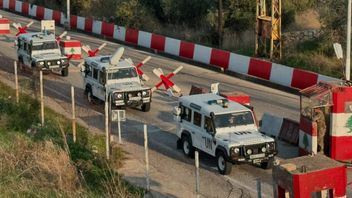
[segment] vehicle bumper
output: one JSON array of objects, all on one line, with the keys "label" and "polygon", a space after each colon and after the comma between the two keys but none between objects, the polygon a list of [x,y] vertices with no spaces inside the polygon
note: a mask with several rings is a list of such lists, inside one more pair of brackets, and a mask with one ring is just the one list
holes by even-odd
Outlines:
[{"label": "vehicle bumper", "polygon": [[149,98],[137,98],[136,96],[136,98],[125,100],[115,100],[114,103],[115,106],[137,106],[141,105],[145,103],[150,103],[151,101],[152,100],[148,97]]},{"label": "vehicle bumper", "polygon": [[263,153],[261,154],[255,154],[247,156],[242,156],[229,158],[229,161],[232,163],[252,163],[254,164],[266,162],[273,158],[277,154],[275,153]]}]

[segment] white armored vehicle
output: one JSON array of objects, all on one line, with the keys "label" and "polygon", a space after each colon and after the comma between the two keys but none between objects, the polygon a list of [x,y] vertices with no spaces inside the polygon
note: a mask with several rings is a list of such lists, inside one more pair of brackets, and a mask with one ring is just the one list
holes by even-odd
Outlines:
[{"label": "white armored vehicle", "polygon": [[69,61],[67,57],[62,54],[54,34],[45,31],[41,32],[28,33],[20,34],[17,39],[17,54],[20,67],[26,66],[32,69],[37,68],[44,70],[51,71],[56,71],[61,72],[61,76],[68,76],[69,71],[68,69],[69,65]]},{"label": "white armored vehicle", "polygon": [[112,107],[119,108],[128,106],[141,107],[142,111],[146,112],[150,110],[152,93],[150,88],[143,85],[135,67],[131,59],[121,59],[124,49],[125,48],[119,48],[113,55],[109,56],[86,57],[83,69],[84,74],[85,93],[89,102],[92,102],[95,98],[105,102],[106,95],[110,97]]},{"label": "white armored vehicle", "polygon": [[248,108],[240,104],[226,99],[218,95],[211,93],[201,94],[179,97],[179,106],[175,107],[174,112],[175,120],[177,120],[177,133],[178,139],[177,144],[178,148],[182,148],[185,155],[193,157],[195,148],[217,158],[217,165],[218,169],[221,174],[230,174],[233,163],[239,163],[244,162],[261,165],[264,168],[270,168],[274,157],[277,153],[276,143],[274,139],[259,132],[252,111]]}]

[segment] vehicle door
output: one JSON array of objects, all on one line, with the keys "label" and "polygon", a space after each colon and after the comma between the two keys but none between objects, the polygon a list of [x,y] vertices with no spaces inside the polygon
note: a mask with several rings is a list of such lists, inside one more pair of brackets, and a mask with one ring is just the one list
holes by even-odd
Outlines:
[{"label": "vehicle door", "polygon": [[95,96],[104,101],[105,101],[106,94],[105,92],[106,88],[105,84],[106,86],[106,77],[105,72],[104,72],[101,70],[99,70],[98,75],[98,83],[96,85],[96,93],[98,94]]},{"label": "vehicle door", "polygon": [[21,48],[19,52],[21,53],[23,61],[24,64],[28,66],[31,66],[31,45],[24,41],[21,41],[22,45],[21,43]]},{"label": "vehicle door", "polygon": [[182,130],[187,131],[192,134],[192,141],[194,147],[195,145],[196,139],[195,135],[194,126],[192,122],[192,110],[189,108],[181,105],[181,116],[180,125],[182,128]]},{"label": "vehicle door", "polygon": [[91,79],[87,78],[88,82],[89,80],[90,82],[89,84],[91,85],[93,94],[94,96],[100,99],[104,99],[99,95],[100,93],[99,76],[99,70],[97,68],[93,67],[92,68],[92,77]]},{"label": "vehicle door", "polygon": [[196,141],[194,142],[194,146],[198,148],[199,149],[203,149],[203,145],[202,134],[203,134],[202,129],[202,114],[197,111],[193,110],[193,112],[192,121],[194,130],[192,130],[192,132],[195,136]]},{"label": "vehicle door", "polygon": [[207,116],[203,116],[203,123],[201,131],[201,141],[202,150],[207,153],[211,155],[215,155],[216,143],[213,136],[214,132],[214,129],[213,124],[211,118]]}]

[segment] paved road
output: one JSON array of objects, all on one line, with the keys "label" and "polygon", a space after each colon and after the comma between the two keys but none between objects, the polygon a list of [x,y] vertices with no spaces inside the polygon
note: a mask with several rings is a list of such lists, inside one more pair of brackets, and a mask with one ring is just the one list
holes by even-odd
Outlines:
[{"label": "paved road", "polygon": [[[171,112],[176,100],[167,96],[164,91],[160,90],[154,93],[153,97],[152,110],[146,114],[136,109],[128,109],[128,122],[123,124],[123,137],[125,142],[123,146],[131,155],[124,169],[126,177],[132,181],[143,184],[141,176],[143,176],[143,146],[142,123],[146,122],[149,126],[150,151],[152,183],[153,190],[157,191],[162,195],[181,197],[188,197],[194,193],[194,174],[193,161],[184,157],[181,152],[175,149],[176,136],[174,134],[174,126]],[[155,68],[162,68],[166,74],[181,65],[185,67],[173,80],[182,90],[187,95],[192,84],[205,87],[209,87],[211,83],[220,82],[220,90],[225,91],[241,91],[251,95],[251,103],[254,107],[259,118],[266,112],[295,120],[299,119],[299,97],[295,95],[273,89],[195,66],[125,46],[125,52],[124,57],[132,59],[137,64],[149,55],[153,57],[142,69],[151,79],[146,85],[153,86],[159,79],[151,72]],[[256,178],[261,177],[263,184],[262,189],[266,198],[272,196],[271,177],[271,171],[262,169],[248,165],[243,165],[234,167],[232,174],[225,177],[216,173],[214,160],[202,154],[201,159],[202,168],[201,173],[201,193],[206,197],[250,197],[255,195]],[[83,94],[83,82],[78,68],[73,66],[68,77],[63,77],[53,74],[45,75],[45,94],[54,100],[64,109],[70,112],[70,85],[75,86],[77,91],[78,117],[91,126],[104,131],[103,124],[103,105],[88,106]],[[3,77],[11,78],[12,69],[11,60],[17,59],[13,43],[14,36],[2,36],[0,40],[0,50],[1,60],[0,69]],[[70,38],[79,40],[85,44],[89,44],[93,49],[105,41],[100,39],[77,32],[69,32]],[[1,15],[13,21],[24,24],[28,23],[29,19],[0,10]],[[100,54],[110,54],[122,45],[109,42]],[[39,30],[40,22],[36,21],[30,30]],[[56,33],[61,33],[63,28],[58,28]]]}]

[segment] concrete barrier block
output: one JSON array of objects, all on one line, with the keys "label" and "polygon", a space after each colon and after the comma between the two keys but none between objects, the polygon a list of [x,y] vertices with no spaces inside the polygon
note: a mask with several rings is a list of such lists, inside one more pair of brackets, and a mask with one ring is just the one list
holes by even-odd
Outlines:
[{"label": "concrete barrier block", "polygon": [[262,124],[259,130],[261,132],[267,135],[277,138],[280,132],[282,126],[283,120],[283,118],[277,117],[267,113],[264,113],[263,117],[261,122]]}]

